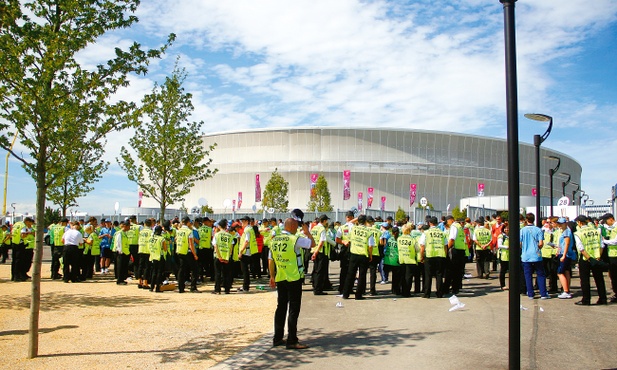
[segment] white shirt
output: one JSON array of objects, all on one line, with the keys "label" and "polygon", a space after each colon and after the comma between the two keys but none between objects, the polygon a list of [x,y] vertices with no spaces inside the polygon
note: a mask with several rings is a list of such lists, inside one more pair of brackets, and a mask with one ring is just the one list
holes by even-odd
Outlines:
[{"label": "white shirt", "polygon": [[78,246],[84,243],[82,234],[78,231],[74,229],[69,229],[64,233],[63,238],[63,244],[66,245],[71,245]]}]

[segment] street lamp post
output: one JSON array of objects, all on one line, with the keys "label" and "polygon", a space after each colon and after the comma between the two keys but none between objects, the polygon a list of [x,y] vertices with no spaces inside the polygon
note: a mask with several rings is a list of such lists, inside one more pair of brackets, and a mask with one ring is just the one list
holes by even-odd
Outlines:
[{"label": "street lamp post", "polygon": [[549,159],[557,160],[558,162],[555,168],[553,168],[549,169],[550,189],[550,214],[551,218],[554,214],[553,209],[554,204],[553,195],[553,178],[560,166],[560,158],[555,156],[549,156],[545,157]]},{"label": "street lamp post", "polygon": [[567,178],[566,180],[562,182],[562,196],[566,196],[566,194],[565,190],[566,186],[570,183],[571,179],[571,175],[568,173],[562,173],[564,172],[560,173],[565,176],[567,176]]},{"label": "street lamp post", "polygon": [[541,200],[540,181],[540,147],[543,142],[548,138],[552,129],[553,120],[552,117],[547,115],[534,113],[529,113],[524,115],[526,118],[537,121],[544,122],[548,122],[548,127],[543,135],[534,135],[535,156],[536,160],[536,225],[541,228],[542,224],[540,210],[541,205],[540,198]]},{"label": "street lamp post", "polygon": [[[580,185],[577,183],[572,182],[572,184],[576,186],[576,187],[572,192],[572,205],[576,206],[577,204],[575,200],[576,194],[576,193],[580,191]],[[579,204],[578,202],[579,206],[580,206],[580,201]]]}]

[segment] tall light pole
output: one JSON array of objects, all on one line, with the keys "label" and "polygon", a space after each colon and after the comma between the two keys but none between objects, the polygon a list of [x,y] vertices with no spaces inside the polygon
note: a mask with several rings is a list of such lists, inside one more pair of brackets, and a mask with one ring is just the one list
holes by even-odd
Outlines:
[{"label": "tall light pole", "polygon": [[[577,202],[576,204],[575,197],[577,192],[580,191],[580,185],[578,183],[572,182],[571,184],[575,185],[576,187],[572,192],[572,205],[576,206]],[[579,201],[579,205],[580,207],[580,203]]]},{"label": "tall light pole", "polygon": [[560,173],[565,176],[567,176],[567,178],[566,180],[562,182],[562,196],[566,196],[566,194],[565,190],[566,186],[570,183],[571,179],[571,175],[568,173],[562,173],[564,172]]},{"label": "tall light pole", "polygon": [[552,117],[547,115],[534,113],[529,113],[524,115],[526,118],[537,121],[544,122],[549,122],[548,127],[543,135],[534,135],[534,140],[536,163],[536,225],[541,228],[542,224],[540,210],[541,191],[540,190],[541,183],[540,182],[540,147],[543,142],[547,139],[552,129],[553,120]]},{"label": "tall light pole", "polygon": [[[500,0],[503,6],[504,18],[505,68],[506,86],[507,137],[508,169],[508,212],[510,218],[519,213],[520,199],[519,145],[518,128],[518,110],[516,48],[515,15],[514,5],[517,0]],[[519,258],[510,258],[509,274],[509,321],[508,325],[509,335],[509,370],[520,369],[520,283],[521,262]],[[511,222],[509,230],[509,249],[512,256],[520,256],[520,226],[518,222]]]},{"label": "tall light pole", "polygon": [[561,161],[559,157],[553,156],[552,155],[550,156],[544,157],[548,159],[556,160],[558,161],[556,167],[554,168],[549,169],[550,189],[550,217],[554,216],[553,208],[554,204],[553,195],[553,178],[560,166],[560,161]]}]

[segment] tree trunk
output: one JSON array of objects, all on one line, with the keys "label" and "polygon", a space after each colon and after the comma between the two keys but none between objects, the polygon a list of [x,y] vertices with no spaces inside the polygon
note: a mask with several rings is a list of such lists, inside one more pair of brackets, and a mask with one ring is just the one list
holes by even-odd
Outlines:
[{"label": "tree trunk", "polygon": [[[41,272],[42,263],[44,232],[44,218],[46,191],[45,182],[45,159],[43,155],[40,155],[36,182],[37,183],[36,216],[36,232],[35,236],[36,240],[33,263],[30,312],[29,331],[28,358],[32,359],[38,356],[38,341],[39,327]],[[41,153],[45,153],[44,148],[41,148]]]}]

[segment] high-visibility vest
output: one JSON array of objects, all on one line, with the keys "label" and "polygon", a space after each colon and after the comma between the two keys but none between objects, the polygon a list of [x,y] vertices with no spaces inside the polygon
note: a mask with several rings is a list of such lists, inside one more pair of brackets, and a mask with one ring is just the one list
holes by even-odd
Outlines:
[{"label": "high-visibility vest", "polygon": [[[612,257],[617,257],[617,245],[609,245],[608,248],[608,256],[614,258]],[[614,228],[610,231],[609,236],[609,240],[613,240],[613,239],[617,238],[617,225],[614,224]]]},{"label": "high-visibility vest", "polygon": [[212,228],[211,228],[207,226],[203,225],[198,228],[199,238],[200,236],[199,244],[199,248],[202,249],[211,249],[212,247]]},{"label": "high-visibility vest", "polygon": [[181,228],[176,231],[176,253],[182,255],[188,254],[189,249],[189,239],[192,235],[193,231],[184,224]]},{"label": "high-visibility vest", "polygon": [[[474,234],[477,241],[480,245],[486,245],[491,239],[491,231],[484,227],[478,227],[474,230]],[[478,246],[476,246],[476,250],[481,250],[483,249]]]},{"label": "high-visibility vest", "polygon": [[444,233],[436,227],[432,227],[424,232],[425,238],[425,254],[426,258],[441,257],[446,257],[444,242],[445,240]]},{"label": "high-visibility vest", "polygon": [[[229,261],[233,246],[234,237],[229,233],[222,231],[215,234],[216,246],[221,259],[226,260],[224,261]],[[218,255],[215,254],[215,258],[219,258]]]},{"label": "high-visibility vest", "polygon": [[[321,234],[322,232],[326,231],[325,227],[321,224],[318,224],[312,228],[310,232],[316,244],[316,246],[311,249],[311,253],[315,253],[315,252],[319,246]],[[327,239],[323,244],[320,253],[324,253],[328,257],[330,253],[330,246],[327,242]]]},{"label": "high-visibility vest", "polygon": [[350,234],[351,244],[352,242],[350,252],[357,255],[363,255],[367,257],[369,256],[368,251],[368,240],[373,233],[366,227],[362,225],[355,225],[351,230]]},{"label": "high-visibility vest", "polygon": [[398,251],[398,260],[400,264],[417,264],[416,252],[416,248],[417,240],[409,235],[405,234],[399,236],[397,241]]},{"label": "high-visibility vest", "polygon": [[153,230],[151,228],[145,227],[139,232],[138,249],[138,253],[144,254],[148,254],[150,253],[149,248],[150,240],[153,234]]},{"label": "high-visibility vest", "polygon": [[286,234],[282,234],[274,237],[270,247],[272,258],[276,266],[276,275],[275,280],[276,282],[285,281],[292,282],[300,280],[304,275],[303,258],[302,253],[296,253],[295,246],[298,238],[296,235]]},{"label": "high-visibility vest", "polygon": [[[599,259],[601,255],[601,237],[600,233],[597,229],[593,227],[586,226],[581,229],[575,232],[575,233],[579,238],[584,247],[585,250],[592,258]],[[589,259],[587,259],[581,252],[581,256],[585,261]]]},{"label": "high-visibility vest", "polygon": [[153,234],[150,239],[149,244],[149,255],[150,253],[149,261],[160,261],[164,253],[163,246],[166,240],[166,238],[162,235],[155,235]]},{"label": "high-visibility vest", "polygon": [[141,226],[138,224],[131,224],[130,229],[127,233],[128,239],[129,237],[129,245],[138,245],[139,243],[139,234]]},{"label": "high-visibility vest", "polygon": [[509,261],[509,253],[510,255],[509,248],[509,238],[503,234],[499,235],[499,238],[502,239],[502,245],[507,248],[503,248],[499,249],[500,254],[499,259],[500,257],[500,260],[505,262]]}]

